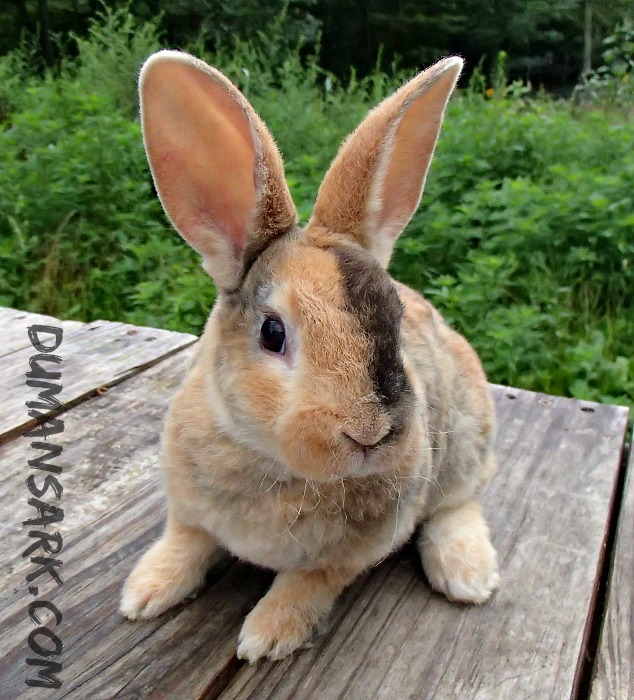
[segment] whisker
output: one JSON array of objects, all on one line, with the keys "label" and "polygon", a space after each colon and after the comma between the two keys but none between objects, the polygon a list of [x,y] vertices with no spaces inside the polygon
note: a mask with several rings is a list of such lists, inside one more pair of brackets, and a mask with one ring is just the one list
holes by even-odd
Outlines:
[{"label": "whisker", "polygon": [[269,466],[264,474],[260,483],[260,485],[258,491],[260,491],[263,485],[265,480],[273,466],[278,462],[274,459]]}]

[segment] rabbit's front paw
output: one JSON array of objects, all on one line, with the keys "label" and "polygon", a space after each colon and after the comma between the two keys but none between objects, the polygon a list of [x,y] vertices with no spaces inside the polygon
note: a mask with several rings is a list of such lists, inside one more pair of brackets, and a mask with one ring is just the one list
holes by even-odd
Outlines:
[{"label": "rabbit's front paw", "polygon": [[276,601],[265,596],[251,612],[244,621],[239,637],[239,643],[237,651],[238,658],[248,660],[251,664],[264,657],[268,657],[273,660],[282,659],[299,648],[310,638],[315,620],[311,611],[292,605],[285,607],[280,607]]},{"label": "rabbit's front paw", "polygon": [[283,571],[278,574],[271,588],[246,618],[239,636],[238,657],[252,663],[263,657],[278,661],[307,643],[315,626],[325,619],[336,598],[343,589],[356,575],[357,571],[343,568],[307,571]]},{"label": "rabbit's front paw", "polygon": [[126,581],[122,594],[120,608],[121,613],[131,620],[140,619],[149,619],[157,616],[181,601],[199,585],[200,577],[189,568],[178,565],[182,563],[169,560],[162,551],[161,542],[157,542],[140,560]]},{"label": "rabbit's front paw", "polygon": [[457,508],[437,513],[426,523],[419,541],[419,549],[423,566],[431,587],[442,593],[450,600],[459,602],[481,604],[487,601],[499,584],[499,578],[496,552],[490,542],[488,528],[483,518],[478,504],[472,501]]},{"label": "rabbit's front paw", "polygon": [[206,532],[179,524],[170,523],[163,537],[150,548],[139,561],[125,583],[120,604],[120,612],[131,620],[153,618],[180,602],[201,585],[213,554],[217,547],[215,539]]}]

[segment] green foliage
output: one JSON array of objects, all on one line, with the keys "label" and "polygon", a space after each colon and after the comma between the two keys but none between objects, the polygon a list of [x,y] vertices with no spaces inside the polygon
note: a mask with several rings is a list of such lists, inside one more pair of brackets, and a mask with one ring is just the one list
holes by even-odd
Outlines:
[{"label": "green foliage", "polygon": [[71,35],[76,44],[78,60],[62,61],[62,74],[73,77],[79,88],[87,94],[100,94],[128,116],[136,116],[138,106],[136,79],[143,63],[149,54],[161,48],[160,34],[156,20],[138,23],[127,9],[113,10],[104,5],[103,10],[90,20],[87,38]]},{"label": "green foliage", "polygon": [[627,20],[616,27],[615,31],[603,41],[602,65],[588,75],[584,76],[581,82],[575,89],[573,97],[576,101],[602,103],[609,107],[619,107],[624,109],[626,113],[630,110],[634,99],[634,25],[632,21]]},{"label": "green foliage", "polygon": [[[44,78],[29,76],[26,70],[13,73],[12,93],[4,103],[9,113],[0,133],[1,152],[0,191],[0,303],[71,317],[120,319],[175,328],[200,329],[200,322],[213,298],[213,286],[198,273],[196,256],[171,233],[151,186],[138,121],[130,117],[136,112],[135,82],[140,61],[159,46],[154,24],[135,29],[126,12],[107,13],[93,27],[91,41],[80,41],[78,61],[64,63],[58,75],[47,74]],[[19,54],[0,59],[0,75],[23,63]],[[187,279],[190,289],[178,286]]]},{"label": "green foliage", "polygon": [[[529,97],[523,84],[506,85],[502,55],[491,87],[477,71],[469,88],[451,101],[421,208],[398,243],[391,269],[396,277],[424,292],[476,346],[493,381],[591,399],[634,404],[634,323],[634,218],[632,202],[634,123],[613,110],[572,108],[567,103]],[[100,317],[199,333],[215,293],[195,255],[170,228],[152,188],[134,107],[135,75],[140,61],[160,44],[157,24],[136,25],[126,11],[105,12],[86,40],[77,40],[77,59],[64,61],[58,72],[34,76],[27,49],[0,59],[0,304],[86,320]],[[285,156],[289,183],[303,222],[309,217],[319,183],[342,138],[354,128],[368,109],[404,79],[403,74],[376,71],[361,80],[353,74],[344,83],[321,69],[314,58],[300,58],[301,48],[260,34],[250,41],[224,44],[212,55],[199,44],[195,50],[237,82],[274,132]]]}]

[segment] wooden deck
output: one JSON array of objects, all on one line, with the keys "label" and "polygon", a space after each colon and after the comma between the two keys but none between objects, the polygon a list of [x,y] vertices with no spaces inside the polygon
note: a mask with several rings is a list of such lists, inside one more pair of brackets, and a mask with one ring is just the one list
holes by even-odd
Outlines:
[{"label": "wooden deck", "polygon": [[[634,697],[634,479],[627,475],[627,412],[624,408],[555,397],[492,385],[499,423],[496,451],[501,468],[485,494],[485,507],[500,560],[502,585],[490,602],[481,608],[454,605],[429,590],[413,551],[407,547],[353,584],[340,599],[326,628],[313,647],[279,663],[242,664],[234,654],[241,621],[269,586],[273,575],[225,556],[211,568],[204,591],[195,599],[150,622],[127,622],[117,612],[120,587],[138,556],[160,532],[165,511],[159,478],[159,439],[165,410],[192,356],[194,336],[109,322],[77,323],[0,308],[0,480],[2,571],[0,615],[0,698],[188,698],[437,699],[585,698],[627,700]],[[36,472],[39,485],[45,476],[28,463],[45,453],[31,444],[43,440],[25,402],[37,401],[38,389],[26,385],[30,357],[36,354],[26,329],[37,323],[64,328],[59,355],[63,432],[49,436],[48,444],[64,450],[50,461],[63,469],[57,477],[65,490],[58,501],[50,488],[39,500],[63,508],[63,520],[46,528],[64,535],[61,552],[47,555],[41,548],[24,555],[38,526],[22,522],[39,517],[25,479]],[[39,658],[26,643],[38,624],[29,619],[29,606],[36,600],[51,601],[64,617],[58,624],[46,609],[34,610],[41,623],[55,632],[64,644],[60,655],[47,658],[63,664],[61,689],[27,687],[24,680],[38,676],[26,658]],[[57,558],[61,585],[45,570],[32,557]],[[44,648],[54,649],[55,640],[35,637]]]}]

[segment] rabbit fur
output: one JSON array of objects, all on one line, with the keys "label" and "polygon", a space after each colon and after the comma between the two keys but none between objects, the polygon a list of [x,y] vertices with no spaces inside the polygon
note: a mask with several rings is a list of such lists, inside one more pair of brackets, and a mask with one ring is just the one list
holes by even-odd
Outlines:
[{"label": "rabbit fur", "polygon": [[120,611],[130,619],[155,617],[199,588],[217,549],[224,548],[242,559],[278,572],[270,590],[247,616],[238,640],[238,656],[253,662],[263,657],[279,660],[303,645],[344,588],[358,575],[387,556],[418,531],[417,545],[430,586],[454,601],[484,603],[499,583],[496,557],[477,496],[496,468],[492,448],[494,412],[484,372],[473,349],[420,294],[391,279],[386,270],[395,242],[418,206],[446,106],[462,67],[461,58],[446,58],[418,75],[375,108],[344,143],[324,179],[308,226],[301,229],[285,178],[281,157],[266,127],[237,88],[217,70],[182,52],[161,51],[149,58],[139,77],[144,141],[156,188],[166,213],[185,240],[198,251],[219,292],[187,376],[169,409],[163,440],[163,477],[169,511],[163,536],[142,556],[124,586]]}]

